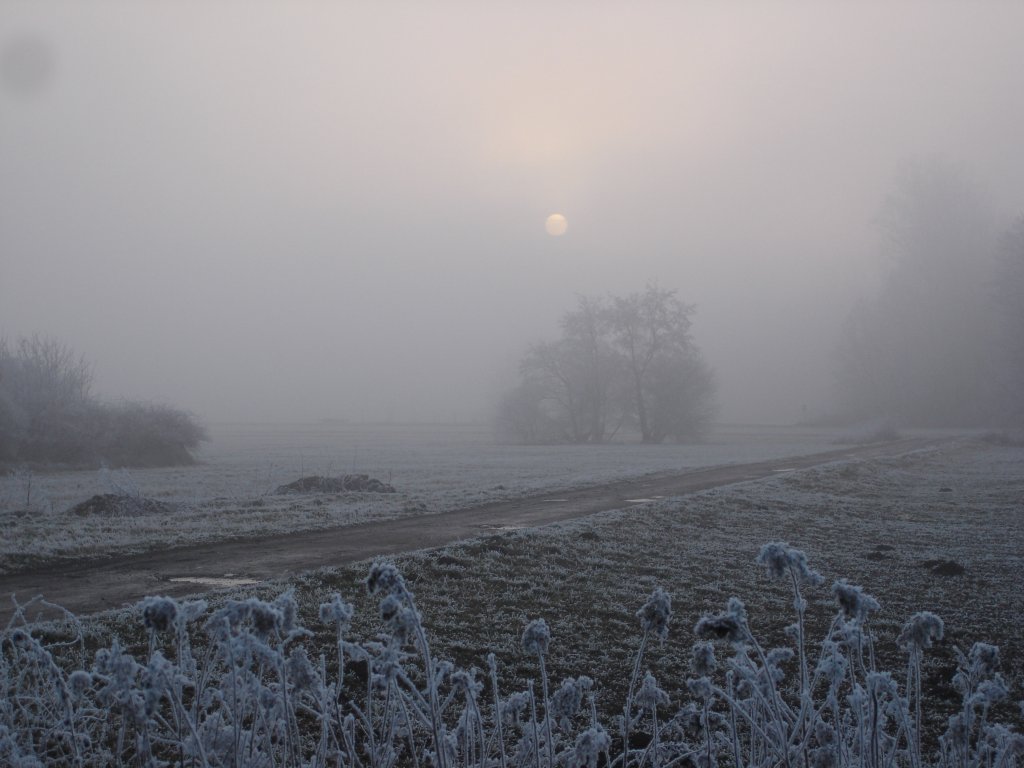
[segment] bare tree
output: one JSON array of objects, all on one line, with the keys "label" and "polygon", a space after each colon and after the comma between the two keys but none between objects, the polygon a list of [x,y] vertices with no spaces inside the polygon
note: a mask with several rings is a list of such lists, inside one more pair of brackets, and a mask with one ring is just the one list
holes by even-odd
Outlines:
[{"label": "bare tree", "polygon": [[93,377],[90,365],[66,345],[50,337],[35,335],[19,339],[13,351],[5,340],[0,340],[0,375],[5,389],[21,403],[71,405],[87,401],[90,396]]},{"label": "bare tree", "polygon": [[651,367],[647,389],[650,442],[660,443],[668,438],[678,441],[702,436],[705,432],[716,414],[715,392],[717,386],[714,374],[697,350],[693,349],[684,354],[675,353],[656,360]]},{"label": "bare tree", "polygon": [[527,390],[539,398],[538,407],[546,408],[552,423],[562,425],[560,440],[574,443],[603,442],[613,434],[621,422],[621,416],[616,406],[615,391],[620,382],[621,363],[608,339],[609,310],[607,301],[588,297],[578,297],[577,308],[562,317],[562,337],[555,341],[532,345],[520,366],[524,381],[529,383]]},{"label": "bare tree", "polygon": [[558,440],[564,442],[603,442],[614,436],[625,421],[634,421],[644,442],[660,442],[669,437],[679,440],[698,435],[713,417],[715,382],[712,372],[701,357],[688,332],[693,308],[677,300],[674,293],[650,286],[642,293],[606,299],[579,296],[576,308],[561,319],[562,335],[557,341],[534,344],[521,363],[522,383],[502,400],[499,421],[504,431],[526,442]]},{"label": "bare tree", "polygon": [[564,442],[564,431],[562,426],[546,407],[545,394],[529,381],[524,381],[515,387],[507,391],[500,397],[495,416],[495,427],[497,436],[500,440],[531,445]]},{"label": "bare tree", "polygon": [[644,291],[613,299],[610,325],[613,342],[623,358],[628,372],[633,408],[643,442],[661,442],[669,433],[656,412],[652,412],[656,389],[665,389],[664,380],[675,375],[686,375],[686,369],[682,362],[694,357],[695,350],[690,334],[694,307],[678,300],[674,291],[661,289],[649,284]]},{"label": "bare tree", "polygon": [[521,365],[524,380],[530,384],[530,389],[553,409],[556,422],[562,425],[564,439],[570,442],[586,442],[588,437],[584,425],[584,391],[586,384],[570,344],[565,339],[552,342],[537,343],[531,347]]},{"label": "bare tree", "polygon": [[608,339],[610,315],[608,302],[598,298],[579,296],[576,310],[565,315],[562,320],[563,336],[581,378],[580,399],[580,416],[586,438],[589,442],[602,443],[617,431],[621,423],[621,412],[616,406],[616,391],[620,381],[621,363]]},{"label": "bare tree", "polygon": [[7,404],[4,408],[17,423],[19,435],[16,453],[24,460],[70,462],[78,455],[88,450],[87,412],[91,394],[92,373],[89,364],[69,347],[50,337],[35,335],[18,340],[13,349],[5,342],[0,345],[0,384]]}]

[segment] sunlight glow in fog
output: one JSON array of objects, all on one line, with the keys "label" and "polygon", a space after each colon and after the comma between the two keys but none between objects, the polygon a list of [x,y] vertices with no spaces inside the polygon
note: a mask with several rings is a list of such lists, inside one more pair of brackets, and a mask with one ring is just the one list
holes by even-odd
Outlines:
[{"label": "sunlight glow in fog", "polygon": [[552,236],[560,236],[566,233],[568,226],[567,220],[565,216],[559,213],[553,213],[546,219],[545,226],[546,232]]}]

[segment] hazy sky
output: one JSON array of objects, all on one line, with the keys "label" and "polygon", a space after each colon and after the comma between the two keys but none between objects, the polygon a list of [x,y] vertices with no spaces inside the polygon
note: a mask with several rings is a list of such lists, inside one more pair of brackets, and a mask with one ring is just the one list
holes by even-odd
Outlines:
[{"label": "hazy sky", "polygon": [[[511,376],[526,343],[557,334],[557,320],[579,294],[627,293],[653,280],[697,305],[695,336],[719,375],[723,419],[786,422],[828,406],[836,331],[855,299],[876,286],[882,267],[875,216],[901,165],[914,158],[940,156],[978,184],[1000,218],[1024,212],[1024,2],[576,3],[51,2],[0,0],[0,335],[49,334],[71,344],[93,362],[100,394],[175,403],[209,420],[347,418],[441,419],[478,417]],[[567,235],[547,236],[544,219],[556,210],[568,217]]]}]

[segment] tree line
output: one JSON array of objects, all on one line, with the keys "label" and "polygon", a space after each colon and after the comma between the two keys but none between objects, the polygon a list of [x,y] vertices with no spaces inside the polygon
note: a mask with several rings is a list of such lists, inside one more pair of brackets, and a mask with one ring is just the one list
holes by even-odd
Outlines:
[{"label": "tree line", "polygon": [[907,165],[881,210],[880,221],[888,267],[878,294],[862,299],[849,315],[838,346],[838,379],[840,410],[848,419],[883,417],[910,425],[934,427],[991,426],[1024,426],[1024,216],[1001,226],[988,208],[981,192],[951,167],[935,160]]},{"label": "tree line", "polygon": [[207,438],[204,429],[190,414],[167,406],[132,402],[104,403],[92,394],[92,367],[69,347],[49,337],[31,336],[12,343],[0,337],[0,470],[4,465],[123,466],[163,466],[193,463],[191,451]]},{"label": "tree line", "polygon": [[503,439],[530,444],[553,443],[604,443],[625,428],[635,430],[644,443],[659,443],[669,439],[680,441],[701,436],[715,412],[715,377],[691,335],[694,307],[681,301],[674,292],[651,285],[643,291],[623,296],[579,297],[575,308],[562,316],[560,338],[532,345],[520,363],[518,384],[503,395],[498,407],[497,429]]}]

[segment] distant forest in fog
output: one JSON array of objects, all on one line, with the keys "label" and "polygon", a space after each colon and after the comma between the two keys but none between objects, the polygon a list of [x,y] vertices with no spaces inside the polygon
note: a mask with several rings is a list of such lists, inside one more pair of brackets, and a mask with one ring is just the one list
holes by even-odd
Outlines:
[{"label": "distant forest in fog", "polygon": [[883,207],[880,221],[887,249],[887,274],[878,293],[859,302],[848,317],[838,348],[839,414],[848,419],[889,418],[906,425],[933,427],[986,426],[1020,426],[1024,421],[1024,216],[1002,234],[978,191],[949,166],[935,160],[908,165]]}]

